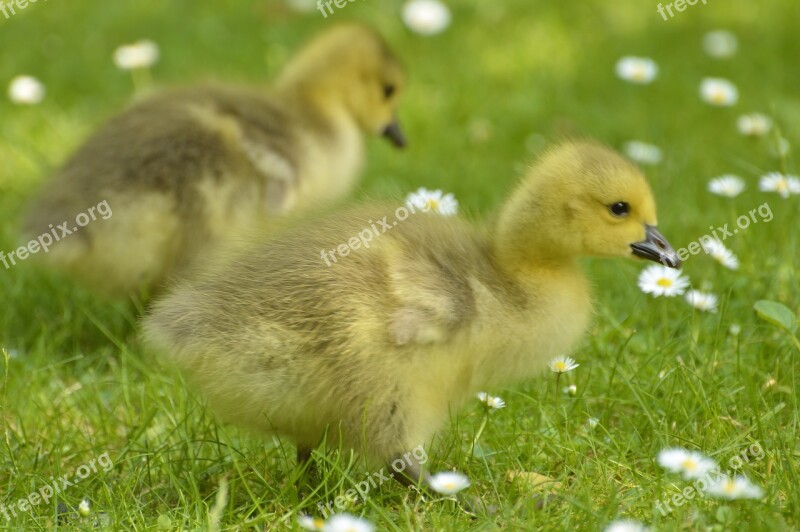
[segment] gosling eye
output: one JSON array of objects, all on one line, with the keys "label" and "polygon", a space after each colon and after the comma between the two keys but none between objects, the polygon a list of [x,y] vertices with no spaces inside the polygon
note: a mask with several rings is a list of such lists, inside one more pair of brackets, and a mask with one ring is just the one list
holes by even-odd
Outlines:
[{"label": "gosling eye", "polygon": [[629,204],[626,202],[617,202],[609,206],[609,208],[612,214],[617,217],[623,217],[628,215],[630,210]]},{"label": "gosling eye", "polygon": [[396,90],[396,87],[392,84],[387,84],[383,86],[383,90],[384,96],[387,100],[393,96]]}]

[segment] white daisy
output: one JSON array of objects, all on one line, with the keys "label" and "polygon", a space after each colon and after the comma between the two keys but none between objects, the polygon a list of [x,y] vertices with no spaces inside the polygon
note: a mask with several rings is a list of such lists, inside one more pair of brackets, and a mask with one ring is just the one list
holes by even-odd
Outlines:
[{"label": "white daisy", "polygon": [[641,272],[638,279],[638,287],[645,293],[651,294],[655,297],[665,296],[672,297],[683,294],[689,285],[689,280],[678,270],[672,269],[662,265],[656,264],[648,267]]},{"label": "white daisy", "polygon": [[759,187],[760,191],[776,192],[784,198],[788,198],[792,194],[800,194],[800,179],[796,176],[782,174],[778,172],[773,172],[765,175],[760,178]]},{"label": "white daisy", "polygon": [[434,35],[442,32],[450,25],[451,19],[451,15],[449,9],[442,3],[437,0],[410,0],[403,5],[402,18],[407,27],[418,34],[425,35]]},{"label": "white daisy", "polygon": [[325,524],[324,520],[306,515],[299,515],[297,519],[299,526],[305,530],[316,531],[323,531]]},{"label": "white daisy", "polygon": [[772,129],[772,121],[768,116],[758,113],[751,113],[753,114],[742,115],[737,118],[737,128],[742,135],[751,136],[764,136]]},{"label": "white daisy", "polygon": [[645,532],[649,529],[640,522],[631,520],[618,520],[609,524],[604,530],[604,532]]},{"label": "white daisy", "polygon": [[745,188],[745,181],[740,177],[733,175],[725,175],[709,180],[708,191],[717,195],[729,197],[737,197]]},{"label": "white daisy", "polygon": [[662,161],[662,152],[660,148],[654,145],[639,141],[628,141],[623,146],[623,150],[629,158],[641,164],[656,165]]},{"label": "white daisy", "polygon": [[705,102],[715,106],[723,107],[736,105],[738,98],[738,89],[731,81],[721,78],[704,78],[701,84],[700,93],[701,97]]},{"label": "white daisy", "polygon": [[504,408],[506,405],[503,399],[496,396],[492,396],[485,392],[478,392],[477,397],[480,401],[484,403],[491,409],[495,410]]},{"label": "white daisy", "polygon": [[78,507],[78,511],[80,515],[85,517],[89,515],[91,512],[90,504],[88,500],[84,499],[79,503]]},{"label": "white daisy", "polygon": [[445,216],[450,216],[458,213],[458,203],[452,193],[445,194],[440,190],[429,190],[423,187],[408,195],[406,199],[407,204],[425,212],[429,211],[435,213]]},{"label": "white daisy", "polygon": [[433,475],[430,479],[429,484],[431,489],[441,494],[448,495],[453,495],[470,486],[470,482],[467,476],[457,472],[440,472]]},{"label": "white daisy", "polygon": [[725,30],[715,30],[705,34],[703,38],[703,48],[708,55],[715,58],[725,58],[732,57],[737,52],[738,46],[738,41],[736,37],[732,32]]},{"label": "white daisy", "polygon": [[43,100],[45,93],[45,87],[37,78],[23,74],[12,79],[8,88],[8,97],[13,103],[23,105],[34,105],[39,103]]},{"label": "white daisy", "polygon": [[705,252],[725,267],[732,270],[737,270],[739,267],[739,261],[735,254],[731,251],[720,241],[716,239],[706,241],[702,245]]},{"label": "white daisy", "polygon": [[618,60],[615,67],[616,73],[619,78],[632,83],[643,84],[651,83],[657,76],[658,72],[658,66],[652,59],[639,57],[627,56]]},{"label": "white daisy", "polygon": [[573,370],[580,366],[576,361],[570,357],[558,357],[550,361],[549,366],[550,370],[556,373],[565,373]]},{"label": "white daisy", "polygon": [[322,530],[325,532],[373,532],[376,528],[370,521],[345,513],[332,515],[325,524]]},{"label": "white daisy", "polygon": [[753,484],[744,476],[739,475],[733,478],[726,475],[721,475],[710,484],[707,489],[707,493],[712,496],[731,500],[738,499],[761,499],[764,495],[763,490],[759,487]]},{"label": "white daisy", "polygon": [[718,301],[718,297],[712,293],[695,290],[690,290],[685,297],[687,302],[694,307],[699,310],[713,313],[717,313]]},{"label": "white daisy", "polygon": [[702,478],[719,467],[715,461],[698,452],[691,451],[681,448],[668,448],[659,452],[657,459],[659,465],[671,472],[682,474],[685,480]]},{"label": "white daisy", "polygon": [[123,70],[130,70],[148,68],[154,65],[159,60],[159,51],[158,47],[154,42],[147,40],[143,40],[132,44],[120,46],[114,51],[114,61],[117,67]]},{"label": "white daisy", "polygon": [[587,424],[590,429],[594,429],[598,426],[600,422],[598,418],[594,417],[591,417],[587,419]]}]

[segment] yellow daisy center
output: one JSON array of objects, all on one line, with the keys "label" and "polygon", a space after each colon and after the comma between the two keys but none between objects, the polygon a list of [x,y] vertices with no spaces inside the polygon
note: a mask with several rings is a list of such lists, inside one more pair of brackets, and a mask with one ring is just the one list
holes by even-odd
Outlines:
[{"label": "yellow daisy center", "polygon": [[559,361],[554,364],[555,369],[559,371],[563,371],[566,370],[566,366],[565,362],[561,361]]},{"label": "yellow daisy center", "polygon": [[727,480],[723,488],[726,493],[733,493],[735,490],[735,483],[731,480]]},{"label": "yellow daisy center", "polygon": [[780,192],[784,192],[788,190],[788,183],[785,179],[781,179],[776,182],[776,190]]},{"label": "yellow daisy center", "polygon": [[693,471],[697,468],[697,464],[694,460],[690,459],[686,459],[681,464],[683,468],[689,471]]},{"label": "yellow daisy center", "polygon": [[712,101],[716,103],[725,103],[727,100],[726,92],[720,89],[716,89],[711,96]]},{"label": "yellow daisy center", "polygon": [[646,78],[646,70],[643,65],[634,65],[632,72],[632,78],[640,81]]},{"label": "yellow daisy center", "polygon": [[426,204],[429,209],[433,209],[434,210],[438,209],[439,203],[436,199],[431,198],[426,200]]},{"label": "yellow daisy center", "polygon": [[661,287],[665,288],[669,288],[673,285],[673,281],[671,279],[665,278],[661,278],[657,280],[656,284]]}]

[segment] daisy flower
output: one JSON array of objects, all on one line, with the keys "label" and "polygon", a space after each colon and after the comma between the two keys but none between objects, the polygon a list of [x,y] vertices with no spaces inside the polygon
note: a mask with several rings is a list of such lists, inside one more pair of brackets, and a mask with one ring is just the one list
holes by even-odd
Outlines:
[{"label": "daisy flower", "polygon": [[429,484],[431,489],[441,494],[448,495],[453,495],[470,486],[470,482],[467,476],[457,472],[440,472],[433,475],[430,479]]},{"label": "daisy flower", "polygon": [[491,409],[496,410],[504,408],[506,405],[503,399],[499,397],[489,395],[485,392],[480,392],[477,394],[477,398]]},{"label": "daisy flower", "polygon": [[739,475],[733,478],[726,475],[722,475],[716,479],[708,486],[707,491],[711,496],[732,500],[739,499],[758,499],[762,498],[764,494],[761,488],[753,484],[744,476]]},{"label": "daisy flower", "polygon": [[658,71],[658,66],[652,59],[630,56],[626,56],[618,60],[615,67],[616,73],[619,78],[632,83],[641,84],[646,84],[650,83],[656,78]]},{"label": "daisy flower", "polygon": [[669,448],[663,450],[658,454],[657,461],[660,466],[671,472],[682,474],[685,480],[697,479],[703,477],[712,471],[718,468],[717,462],[698,452],[691,451],[681,448]]},{"label": "daisy flower", "polygon": [[84,499],[79,503],[78,507],[78,511],[80,515],[84,517],[88,516],[91,512],[90,504],[88,500]]},{"label": "daisy flower", "polygon": [[759,187],[760,191],[772,192],[776,192],[784,198],[788,198],[792,194],[800,194],[800,179],[796,176],[782,174],[778,172],[773,172],[765,175],[760,178]]},{"label": "daisy flower", "polygon": [[298,525],[305,530],[316,531],[320,531],[324,530],[325,523],[322,519],[318,518],[314,518],[310,516],[306,515],[299,515],[297,519]]},{"label": "daisy flower", "polygon": [[737,52],[738,46],[738,41],[736,37],[732,32],[725,30],[715,30],[705,34],[703,38],[703,50],[710,56],[716,58],[728,58],[733,56]]},{"label": "daisy flower", "polygon": [[21,105],[34,105],[39,103],[43,100],[45,93],[45,87],[37,78],[23,74],[12,79],[8,88],[8,97],[13,103]]},{"label": "daisy flower", "polygon": [[550,370],[556,373],[565,373],[576,369],[579,365],[573,358],[569,357],[557,357],[550,362],[549,365]]},{"label": "daisy flower", "polygon": [[731,251],[720,241],[716,239],[712,239],[702,243],[705,252],[725,267],[732,270],[737,270],[739,267],[739,261],[735,254]]},{"label": "daisy flower", "polygon": [[689,280],[678,270],[672,269],[665,266],[656,264],[649,266],[640,273],[638,280],[638,287],[645,293],[651,294],[655,297],[665,296],[672,297],[683,294],[689,285]]},{"label": "daisy flower", "polygon": [[577,394],[577,387],[574,383],[562,389],[564,393],[565,394],[571,397],[575,397]]},{"label": "daisy flower", "polygon": [[628,520],[617,520],[609,524],[604,530],[604,532],[645,532],[649,529],[638,521]]},{"label": "daisy flower", "polygon": [[737,120],[737,128],[742,135],[749,136],[764,136],[772,129],[772,121],[768,116],[758,113],[751,113],[753,114],[741,115]]},{"label": "daisy flower", "polygon": [[732,198],[738,196],[745,188],[745,183],[743,179],[734,175],[724,175],[710,180],[708,184],[708,190],[712,193],[718,195]]},{"label": "daisy flower", "polygon": [[405,202],[409,205],[426,212],[430,211],[445,216],[450,216],[458,213],[458,202],[451,193],[444,194],[441,190],[429,190],[423,187],[408,195]]},{"label": "daisy flower", "polygon": [[738,90],[736,86],[728,80],[721,78],[704,78],[701,84],[700,93],[701,97],[705,102],[715,106],[723,107],[736,105],[738,98]]},{"label": "daisy flower", "polygon": [[147,40],[143,40],[135,43],[118,47],[114,53],[114,61],[117,67],[123,70],[130,70],[148,68],[154,65],[159,60],[159,51],[158,47],[154,42]]},{"label": "daisy flower", "polygon": [[628,141],[623,146],[623,150],[629,158],[641,164],[656,165],[662,161],[662,152],[660,148],[654,145],[638,141]]},{"label": "daisy flower", "polygon": [[325,532],[374,532],[375,526],[370,521],[345,513],[336,514],[329,518],[322,530]]},{"label": "daisy flower", "polygon": [[712,293],[695,290],[690,290],[685,297],[687,302],[695,308],[699,310],[713,313],[717,313],[718,301],[718,297]]},{"label": "daisy flower", "polygon": [[402,14],[402,18],[407,27],[414,32],[423,35],[434,35],[442,32],[450,25],[451,19],[451,15],[449,9],[442,3],[437,0],[412,0],[407,2],[403,7]]}]

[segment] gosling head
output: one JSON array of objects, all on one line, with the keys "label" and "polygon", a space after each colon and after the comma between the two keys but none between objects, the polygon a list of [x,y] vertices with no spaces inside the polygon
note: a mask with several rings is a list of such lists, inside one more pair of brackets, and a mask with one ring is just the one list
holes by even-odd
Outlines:
[{"label": "gosling head", "polygon": [[379,34],[369,28],[359,25],[349,24],[335,27],[310,42],[285,69],[277,84],[289,90],[309,94],[324,106],[335,107],[343,106],[365,132],[385,137],[399,148],[406,146],[406,138],[395,115],[399,97],[404,88],[405,76],[402,66]]},{"label": "gosling head", "polygon": [[553,261],[583,256],[612,256],[635,257],[656,261],[673,268],[679,268],[681,263],[672,247],[656,228],[657,222],[655,202],[650,188],[643,175],[635,165],[607,147],[592,142],[566,142],[548,151],[530,170],[501,213],[498,225],[498,244],[507,258],[520,264]]}]

